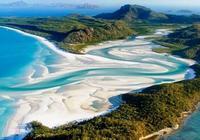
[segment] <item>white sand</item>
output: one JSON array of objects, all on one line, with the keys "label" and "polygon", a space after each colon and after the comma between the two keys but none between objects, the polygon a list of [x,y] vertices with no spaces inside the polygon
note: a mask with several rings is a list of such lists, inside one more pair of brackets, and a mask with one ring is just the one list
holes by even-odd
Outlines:
[{"label": "white sand", "polygon": [[[84,80],[69,84],[69,85],[60,86],[51,89],[28,93],[24,93],[24,95],[18,102],[16,107],[17,111],[8,124],[5,133],[6,136],[23,133],[26,132],[23,126],[32,121],[38,121],[49,127],[53,127],[65,124],[72,121],[87,119],[109,112],[113,108],[112,103],[108,100],[112,97],[129,92],[133,90],[137,90],[157,84],[154,79],[159,78],[174,79],[176,82],[184,79],[187,72],[182,73],[171,75],[133,76],[101,76],[84,78]],[[16,31],[25,35],[33,37],[45,44],[51,49],[64,57],[58,64],[52,64],[50,67],[56,71],[50,74],[49,71],[44,65],[40,64],[40,70],[42,74],[37,78],[33,76],[36,71],[30,71],[29,84],[30,84],[60,76],[67,73],[92,68],[90,69],[99,68],[120,68],[129,68],[133,69],[139,68],[143,69],[148,73],[162,73],[170,71],[162,66],[154,64],[150,64],[147,62],[155,61],[170,66],[177,67],[174,63],[153,59],[148,57],[140,59],[140,62],[118,60],[91,55],[87,54],[83,55],[72,54],[61,50],[57,48],[51,43],[44,38],[29,34],[12,28],[4,27],[5,28]],[[123,40],[117,41],[112,41],[89,47],[85,52],[101,48],[107,48],[120,45],[129,46],[134,46],[136,47],[128,48],[112,49],[109,53],[116,56],[128,59],[136,59],[140,56],[150,56],[157,53],[152,52],[150,43],[142,39],[137,39],[134,41],[127,41]],[[111,101],[117,103],[116,107],[120,104],[120,99],[117,97]],[[192,65],[193,62],[183,59],[180,60]],[[88,73],[92,74],[93,72]]]},{"label": "white sand", "polygon": [[157,136],[158,138],[158,139],[165,135],[171,134],[171,133],[179,128],[179,125],[177,125],[172,128],[165,128],[157,132],[155,132],[151,134],[144,137],[142,137],[138,140],[147,140],[153,137],[153,136]]},{"label": "white sand", "polygon": [[[15,115],[11,120],[8,126],[7,131],[7,135],[15,134],[18,133],[18,134],[23,132],[23,129],[19,128],[19,123],[24,125],[34,120],[41,122],[45,125],[50,127],[54,127],[73,121],[77,120],[88,119],[101,114],[111,109],[111,105],[108,101],[109,98],[118,95],[122,93],[126,93],[134,89],[140,89],[140,88],[153,85],[153,81],[152,79],[137,77],[133,78],[121,77],[99,77],[97,78],[90,78],[85,80],[80,83],[78,83],[64,87],[59,88],[43,92],[39,94],[35,95],[30,95],[23,98],[18,102],[17,107],[17,111]],[[95,100],[102,104],[102,107],[99,109],[91,106]],[[140,87],[136,86],[140,83]],[[135,84],[129,84],[133,82]]]}]

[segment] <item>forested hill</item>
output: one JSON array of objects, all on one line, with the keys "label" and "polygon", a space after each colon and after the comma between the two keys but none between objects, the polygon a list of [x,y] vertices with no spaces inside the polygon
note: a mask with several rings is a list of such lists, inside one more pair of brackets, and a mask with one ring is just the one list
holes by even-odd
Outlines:
[{"label": "forested hill", "polygon": [[150,8],[147,8],[143,6],[137,5],[125,5],[123,6],[118,10],[113,13],[106,13],[100,14],[94,17],[98,18],[107,19],[124,20],[130,21],[139,20],[153,20],[168,19],[168,18],[165,14],[152,11]]},{"label": "forested hill", "polygon": [[71,16],[56,18],[0,18],[0,25],[9,26],[20,29],[27,32],[41,36],[45,37],[57,44],[57,46],[62,48],[63,49],[74,53],[78,53],[82,51],[84,47],[85,47],[90,44],[98,43],[104,41],[119,39],[125,38],[133,34],[134,33],[133,29],[130,29],[126,23],[122,21],[111,21],[93,18],[93,17],[77,15],[69,15]]},{"label": "forested hill", "polygon": [[167,51],[171,51],[173,54],[181,56],[181,57],[193,59],[199,62],[200,62],[200,24],[195,24],[191,26],[185,28],[179,29],[165,37],[160,39],[157,41],[155,42],[167,47],[168,47]]},{"label": "forested hill", "polygon": [[191,47],[194,46],[200,45],[200,24],[194,24],[194,25],[181,29],[177,30],[173,33],[169,34],[168,38],[172,39],[170,40],[173,41],[179,41],[179,42]]},{"label": "forested hill", "polygon": [[137,5],[128,5],[130,4],[122,6],[119,10],[118,10],[112,13],[106,13],[100,14],[94,17],[97,18],[112,20],[124,20],[128,22],[135,22],[138,20],[146,21],[150,22],[154,22],[171,23],[190,23],[199,22],[200,20],[200,16],[198,15],[187,16],[181,15],[171,15],[154,11],[149,8],[143,6]]}]

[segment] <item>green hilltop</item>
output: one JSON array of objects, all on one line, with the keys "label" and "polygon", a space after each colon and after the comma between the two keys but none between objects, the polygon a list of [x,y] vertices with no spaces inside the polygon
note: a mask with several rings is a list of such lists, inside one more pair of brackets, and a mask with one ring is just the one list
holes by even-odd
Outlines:
[{"label": "green hilltop", "polygon": [[96,18],[112,20],[123,20],[129,22],[129,23],[132,22],[144,21],[154,23],[182,23],[180,24],[186,23],[190,23],[199,22],[200,20],[200,16],[198,15],[185,16],[183,15],[177,15],[167,14],[159,12],[154,11],[151,9],[143,6],[137,5],[132,5],[129,4],[122,6],[120,9],[112,13],[105,13],[95,16]]},{"label": "green hilltop", "polygon": [[199,62],[200,62],[200,24],[195,24],[188,27],[182,28],[175,31],[167,36],[160,39],[154,42],[160,44],[167,47],[166,49],[159,49],[156,51],[170,52],[173,54],[181,56],[181,57],[193,59]]},{"label": "green hilltop", "polygon": [[136,20],[157,20],[166,19],[168,18],[165,14],[156,12],[151,10],[152,9],[147,8],[143,6],[137,5],[128,5],[130,4],[122,6],[119,10],[118,10],[112,13],[106,13],[100,14],[94,17],[104,19],[109,19],[114,20],[112,19],[119,20],[125,20],[130,22]]}]

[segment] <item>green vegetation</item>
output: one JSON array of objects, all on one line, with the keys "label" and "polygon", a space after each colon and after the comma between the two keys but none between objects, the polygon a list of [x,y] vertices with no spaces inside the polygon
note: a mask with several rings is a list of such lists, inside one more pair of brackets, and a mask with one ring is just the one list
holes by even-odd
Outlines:
[{"label": "green vegetation", "polygon": [[122,6],[120,9],[112,13],[104,13],[96,16],[96,18],[110,19],[113,20],[113,19],[118,20],[125,20],[131,22],[129,21],[140,20],[163,20],[168,18],[165,14],[152,11],[152,10],[143,6],[137,5],[130,5],[129,4]]},{"label": "green vegetation", "polygon": [[[0,18],[0,25],[10,26],[16,28],[23,30],[30,33],[45,37],[54,42],[58,46],[63,49],[75,53],[80,53],[87,45],[94,44],[104,41],[111,40],[121,39],[131,35],[138,34],[136,35],[145,34],[149,34],[153,32],[156,28],[175,27],[174,23],[180,23],[180,24],[193,22],[200,21],[200,16],[194,16],[188,17],[182,16],[168,15],[161,13],[155,12],[148,8],[142,6],[136,5],[125,5],[115,12],[108,14],[101,14],[94,17],[85,16],[77,15],[71,15],[66,17],[50,18]],[[177,20],[179,22],[173,22]],[[189,21],[191,22],[184,22]]]},{"label": "green vegetation", "polygon": [[196,71],[197,78],[193,80],[180,82],[176,83],[159,85],[155,86],[145,89],[142,93],[138,94],[128,94],[122,95],[123,104],[116,110],[111,113],[104,116],[97,117],[93,119],[79,123],[74,123],[66,125],[52,129],[50,129],[37,122],[32,122],[29,126],[33,130],[25,138],[25,140],[47,140],[80,139],[127,139],[138,140],[140,137],[145,136],[151,133],[167,127],[172,127],[176,124],[182,121],[180,117],[182,112],[194,110],[196,105],[200,100],[200,65],[195,65],[191,67]]},{"label": "green vegetation", "polygon": [[184,23],[189,24],[195,22],[200,21],[200,16],[190,16],[192,17],[184,16],[166,15],[166,14],[155,12],[148,8],[142,6],[136,5],[125,5],[115,12],[108,14],[101,14],[94,17],[85,16],[77,15],[71,15],[66,17],[50,18],[0,18],[0,25],[9,26],[20,29],[33,34],[45,37],[52,41],[59,47],[65,50],[75,53],[81,53],[86,46],[104,41],[120,39],[126,38],[128,36],[133,35],[150,34],[158,28],[172,28],[177,27],[178,24],[183,24]]},{"label": "green vegetation", "polygon": [[176,30],[174,33],[170,34],[167,36],[157,40],[154,42],[161,45],[166,47],[168,48],[160,49],[155,49],[155,51],[160,52],[169,52],[173,54],[181,56],[181,57],[193,59],[199,62],[200,62],[200,24],[194,24],[194,25],[184,28]]},{"label": "green vegetation", "polygon": [[[197,103],[200,102],[200,78],[193,79],[195,80],[186,81],[170,84],[165,84],[151,87],[146,89],[141,94],[128,94],[122,95],[123,104],[116,110],[111,113],[104,116],[97,117],[93,119],[79,123],[73,123],[52,129],[48,128],[37,122],[32,122],[29,127],[33,129],[24,140],[43,140],[84,139],[129,139],[136,140],[151,133],[167,127],[171,127],[181,122],[180,116],[182,112],[194,110]],[[185,23],[189,24],[200,20],[200,17],[194,15],[189,17],[183,16],[168,15],[154,12],[150,9],[140,6],[136,6],[126,5],[116,12],[109,14],[102,14],[95,17],[97,18],[76,15],[72,15],[68,17],[56,18],[5,18],[0,18],[0,25],[4,25],[18,28],[27,32],[45,37],[56,43],[61,48],[72,52],[79,53],[88,45],[110,40],[125,38],[130,35],[135,34],[149,34],[153,32],[158,28],[171,28],[173,29],[180,25],[173,23]],[[166,52],[179,55],[186,58],[191,58],[200,61],[199,56],[200,52],[199,48],[200,38],[200,25],[196,24],[192,26],[178,30],[168,36],[159,39],[154,42],[157,43],[167,47],[168,48],[159,48],[154,51],[161,52]],[[196,70],[197,77],[200,76],[200,65],[195,65],[191,67]]]},{"label": "green vegetation", "polygon": [[53,18],[0,18],[0,25],[8,26],[16,28],[33,34],[45,37],[53,42],[59,47],[67,51],[75,53],[80,53],[89,45],[99,43],[103,41],[122,39],[132,35],[137,35],[152,34],[156,29],[161,28],[170,28],[172,29],[177,28],[178,24],[162,23],[149,23],[144,21],[140,21],[128,22],[120,20],[112,20],[96,19],[92,17],[76,15],[72,15],[67,17]]},{"label": "green vegetation", "polygon": [[132,22],[129,22],[127,23],[129,27],[135,31],[136,33],[136,35],[150,35],[154,34],[156,29],[169,29],[174,30],[180,27],[181,26],[185,25],[183,24],[179,24],[163,23],[150,23],[143,21],[136,21]]},{"label": "green vegetation", "polygon": [[122,6],[120,9],[112,13],[106,13],[100,14],[94,17],[98,18],[112,20],[123,20],[128,22],[143,21],[149,22],[152,23],[181,23],[181,24],[185,23],[189,24],[200,21],[200,16],[198,15],[185,16],[181,15],[171,15],[154,11],[146,7],[138,5],[132,5],[129,4]]},{"label": "green vegetation", "polygon": [[[151,87],[144,90],[138,94],[128,94],[122,95],[123,104],[116,110],[104,116],[97,117],[93,119],[79,123],[78,122],[66,125],[52,129],[50,129],[37,122],[30,123],[30,127],[33,130],[25,138],[25,140],[44,140],[83,139],[127,139],[138,140],[140,137],[145,136],[161,129],[168,127],[172,127],[182,122],[181,113],[187,111],[193,111],[198,102],[200,102],[200,65],[195,65],[191,67],[196,71],[197,78],[192,80],[169,84],[164,84]],[[176,53],[186,49],[193,48],[192,46],[188,46],[192,41],[194,46],[198,46],[198,41],[193,41],[193,39],[198,40],[198,35],[197,30],[192,29],[199,26],[194,25],[194,26],[178,30],[166,37],[159,39],[156,43],[169,47],[165,49],[170,53]],[[149,25],[144,23],[139,27],[146,27]],[[191,29],[191,32],[188,32],[188,29]],[[180,35],[184,33],[184,36]]]},{"label": "green vegetation", "polygon": [[24,140],[50,140],[54,139],[58,140],[69,139],[127,139],[138,140],[142,136],[147,135],[151,133],[167,127],[172,127],[176,124],[180,122],[181,113],[185,111],[190,111],[195,109],[195,105],[200,101],[200,78],[193,80],[189,81],[185,81],[172,84],[166,84],[155,86],[145,89],[142,93],[138,94],[126,94],[121,96],[124,102],[117,110],[105,116],[97,117],[91,120],[80,123],[77,123],[60,127],[54,129],[50,129],[36,122],[32,122],[31,126],[33,130]]},{"label": "green vegetation", "polygon": [[86,16],[72,15],[71,16],[58,18],[1,18],[0,21],[0,25],[10,26],[16,28],[23,30],[30,33],[45,37],[52,41],[56,44],[62,49],[76,53],[80,53],[84,47],[85,47],[90,44],[93,44],[98,43],[103,41],[119,39],[125,38],[130,35],[134,34],[134,31],[128,27],[128,26],[125,22],[121,21],[110,21],[97,19],[90,17]]}]

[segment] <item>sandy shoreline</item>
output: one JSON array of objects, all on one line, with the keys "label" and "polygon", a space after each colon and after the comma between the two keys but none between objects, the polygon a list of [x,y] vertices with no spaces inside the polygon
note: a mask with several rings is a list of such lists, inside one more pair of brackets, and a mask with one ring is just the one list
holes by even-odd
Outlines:
[{"label": "sandy shoreline", "polygon": [[[116,96],[135,90],[155,85],[153,78],[147,77],[140,77],[134,76],[130,77],[124,76],[115,77],[109,76],[101,76],[92,78],[94,77],[87,78],[81,81],[64,86],[60,86],[46,90],[42,90],[37,92],[29,93],[28,95],[24,95],[17,103],[16,107],[17,109],[15,114],[10,120],[5,131],[5,135],[8,136],[15,134],[28,133],[23,127],[28,123],[34,120],[41,122],[45,125],[52,128],[53,127],[61,125],[77,120],[83,120],[92,118],[109,112],[118,107],[116,106],[113,108],[109,100],[111,97]],[[7,27],[2,27],[7,29],[12,30],[27,36],[33,37],[44,44],[52,50],[62,56],[66,58],[62,63],[54,67],[63,69],[53,74],[49,74],[47,70],[46,71],[44,67],[44,73],[41,78],[34,79],[30,80],[30,83],[36,83],[45,79],[49,78],[53,78],[61,75],[67,72],[72,72],[87,69],[88,67],[95,68],[104,68],[102,67],[114,68],[120,65],[121,67],[136,68],[138,67],[146,69],[150,71],[159,72],[165,72],[169,69],[156,65],[146,63],[152,60],[144,59],[145,64],[140,64],[133,62],[114,60],[97,56],[93,56],[88,54],[84,55],[70,54],[72,53],[65,52],[58,48],[53,44],[44,38],[34,35],[15,29]],[[154,53],[150,49],[146,49],[145,45],[148,45],[149,43],[139,40],[135,42],[130,42],[124,40],[112,41],[93,46],[93,47],[86,49],[86,52],[104,47],[107,48],[120,44],[124,45],[141,45],[139,53],[137,47],[134,51],[124,50],[116,50],[109,52],[115,55],[122,55],[126,56],[129,52],[128,56],[132,57],[133,55],[150,54]],[[180,74],[168,76],[156,76],[156,78],[169,78],[174,79],[177,81],[183,80],[186,73],[180,73]],[[180,60],[192,65],[194,62],[179,58]],[[114,101],[116,102],[120,102],[117,97]],[[99,108],[95,107],[97,103],[101,107]],[[174,64],[167,63],[173,68]],[[164,63],[164,62],[157,60],[158,63]],[[120,53],[118,52],[123,51]]]},{"label": "sandy shoreline", "polygon": [[28,36],[32,37],[36,39],[44,44],[46,44],[46,46],[47,46],[52,50],[57,53],[63,56],[68,57],[70,55],[74,55],[70,53],[68,53],[62,50],[57,47],[51,42],[49,42],[46,38],[39,36],[35,35],[22,31],[18,29],[13,28],[4,26],[0,26],[2,28],[11,30],[22,34],[26,36]]},{"label": "sandy shoreline", "polygon": [[172,132],[177,130],[178,128],[179,130],[179,125],[177,125],[172,128],[165,128],[161,130],[160,130],[157,132],[155,132],[146,136],[139,138],[139,140],[145,140],[158,139],[162,138],[164,135],[168,135],[172,133]]},{"label": "sandy shoreline", "polygon": [[198,108],[199,110],[200,104],[200,103],[198,103],[195,108],[195,110],[186,112],[182,112],[181,115],[181,117],[179,119],[180,123],[175,125],[174,127],[170,128],[165,128],[153,133],[146,136],[141,137],[139,140],[149,140],[149,139],[151,140],[153,138],[162,139],[160,138],[165,138],[165,137],[170,135],[174,133],[181,128],[181,127],[188,118],[190,118],[190,117],[194,111],[195,112]]}]

